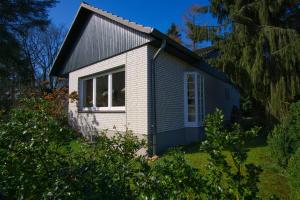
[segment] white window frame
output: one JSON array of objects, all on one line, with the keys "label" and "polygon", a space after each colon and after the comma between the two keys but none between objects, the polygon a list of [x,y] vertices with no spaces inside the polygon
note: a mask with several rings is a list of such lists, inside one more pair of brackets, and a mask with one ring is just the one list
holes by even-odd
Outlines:
[{"label": "white window frame", "polygon": [[199,126],[203,126],[203,122],[205,118],[205,82],[204,75],[203,75],[199,73],[197,77],[198,78],[197,82],[199,90],[198,91],[199,95],[197,96],[199,97],[198,100],[199,104],[198,102],[199,108],[198,107],[199,112]]},{"label": "white window frame", "polygon": [[[185,72],[184,75],[184,123],[185,127],[198,127],[203,126],[203,122],[205,115],[205,101],[204,76],[201,74],[197,72]],[[188,78],[189,74],[194,76],[195,100],[195,121],[191,122],[188,121],[188,92]]]},{"label": "white window frame", "polygon": [[[109,71],[109,72],[99,74],[90,76],[85,78],[79,78],[80,102],[80,109],[83,111],[125,111],[126,103],[126,75],[125,68],[121,68],[121,69]],[[123,106],[112,106],[112,77],[114,73],[122,72],[124,71],[125,73],[125,105]],[[97,84],[96,83],[96,79],[99,77],[105,76],[107,75],[108,77],[108,106],[106,107],[96,107],[96,93],[97,89],[96,88]],[[84,100],[83,93],[83,82],[90,79],[93,79],[93,106],[91,107],[83,107],[83,98]]]}]

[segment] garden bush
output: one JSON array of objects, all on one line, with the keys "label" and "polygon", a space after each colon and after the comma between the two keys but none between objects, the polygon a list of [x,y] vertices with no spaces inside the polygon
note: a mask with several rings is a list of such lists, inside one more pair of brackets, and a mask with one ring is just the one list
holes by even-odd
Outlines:
[{"label": "garden bush", "polygon": [[[36,97],[24,99],[20,102],[18,107],[11,110],[8,116],[0,118],[0,198],[9,199],[235,199],[256,198],[257,186],[259,170],[256,166],[244,164],[247,154],[244,144],[246,138],[255,134],[256,130],[245,132],[236,125],[230,130],[222,129],[223,117],[221,111],[209,116],[206,122],[207,140],[204,144],[204,148],[209,154],[211,158],[208,165],[206,174],[188,164],[180,150],[175,150],[156,161],[151,161],[146,157],[137,155],[138,150],[145,146],[145,142],[140,140],[129,131],[125,133],[117,133],[112,137],[107,137],[105,132],[100,132],[95,141],[91,142],[86,141],[67,125],[66,120],[61,120],[62,114],[57,110],[50,110],[55,104],[52,100]],[[225,148],[229,149],[236,164],[235,170],[231,171],[230,167],[220,152]]]},{"label": "garden bush", "polygon": [[272,156],[275,158],[280,166],[286,167],[290,158],[296,151],[300,146],[300,101],[297,102],[292,104],[291,105],[289,111],[285,118],[283,119],[281,123],[275,126],[272,132],[269,136],[268,139],[268,143],[271,149]]},{"label": "garden bush", "polygon": [[[135,157],[135,153],[143,146],[144,142],[137,139],[133,134],[129,132],[125,134],[116,133],[113,138],[106,137],[105,133],[101,133],[95,142],[90,144],[77,137],[77,133],[68,127],[65,123],[50,115],[48,111],[49,107],[49,102],[39,98],[23,99],[17,108],[13,109],[6,120],[2,120],[0,128],[0,195],[8,199],[34,199],[49,198],[54,199],[58,198],[63,199],[88,199],[96,197],[103,199],[133,199],[133,194],[130,189],[132,184],[131,179],[138,165],[136,164],[139,157]],[[72,149],[70,144],[76,140],[76,150]]]},{"label": "garden bush", "polygon": [[47,191],[53,190],[57,185],[57,181],[61,175],[62,166],[66,164],[66,160],[67,154],[62,154],[58,149],[72,140],[75,136],[71,129],[67,127],[59,121],[48,115],[45,110],[47,103],[41,99],[25,99],[20,102],[19,107],[12,110],[7,118],[0,121],[0,156],[1,160],[0,165],[0,193],[9,198],[33,198],[35,194],[42,198],[48,193]]},{"label": "garden bush", "polygon": [[294,198],[296,199],[300,199],[300,148],[298,148],[298,150],[293,154],[289,160],[287,168],[288,179],[292,189]]},{"label": "garden bush", "polygon": [[200,171],[190,166],[185,159],[183,153],[178,150],[173,150],[166,155],[162,158],[158,160],[151,165],[148,164],[147,161],[143,165],[139,173],[134,176],[134,190],[137,195],[138,199],[202,199],[208,194],[207,187],[207,181],[204,174],[200,173]]},{"label": "garden bush", "polygon": [[[259,182],[259,176],[262,171],[260,167],[253,164],[246,164],[247,154],[248,150],[246,146],[246,141],[256,136],[260,128],[256,127],[244,132],[239,124],[235,123],[228,129],[224,129],[224,116],[221,111],[217,109],[215,113],[207,116],[205,120],[205,127],[206,139],[202,145],[202,149],[209,154],[206,177],[207,175],[209,190],[209,195],[215,199],[259,199],[257,183]],[[231,167],[224,154],[224,150],[229,151],[230,157],[233,161],[234,165]]]}]

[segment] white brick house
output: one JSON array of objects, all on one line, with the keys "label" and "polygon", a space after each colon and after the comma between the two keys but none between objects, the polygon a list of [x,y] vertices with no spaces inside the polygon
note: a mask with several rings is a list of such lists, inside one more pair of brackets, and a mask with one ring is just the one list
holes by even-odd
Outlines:
[{"label": "white brick house", "polygon": [[87,135],[96,130],[123,131],[129,129],[142,138],[147,138],[150,153],[158,153],[171,146],[187,144],[202,139],[204,134],[202,121],[206,114],[212,112],[217,108],[223,109],[226,120],[230,120],[232,108],[239,105],[239,93],[222,72],[220,72],[206,63],[200,56],[172,40],[162,33],[155,29],[139,25],[86,4],[82,3],[63,44],[53,64],[50,75],[69,78],[69,92],[78,92],[80,97],[77,103],[69,102],[69,120],[72,125],[78,127],[83,134]]}]

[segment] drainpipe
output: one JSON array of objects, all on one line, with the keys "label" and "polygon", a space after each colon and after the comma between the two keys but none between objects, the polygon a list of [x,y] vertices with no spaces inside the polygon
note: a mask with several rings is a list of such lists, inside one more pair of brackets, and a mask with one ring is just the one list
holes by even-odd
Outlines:
[{"label": "drainpipe", "polygon": [[155,80],[156,75],[155,62],[158,57],[162,51],[163,51],[166,46],[166,40],[163,40],[161,45],[157,52],[155,54],[152,59],[151,66],[151,111],[152,115],[151,126],[151,133],[149,138],[151,142],[150,141],[149,147],[153,149],[152,150],[150,153],[152,155],[156,155],[157,153],[157,128],[156,109],[156,85]]}]

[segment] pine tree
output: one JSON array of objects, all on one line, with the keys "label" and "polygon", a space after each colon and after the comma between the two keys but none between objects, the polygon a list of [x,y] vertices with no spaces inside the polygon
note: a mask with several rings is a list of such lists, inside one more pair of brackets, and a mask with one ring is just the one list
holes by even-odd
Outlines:
[{"label": "pine tree", "polygon": [[300,30],[300,3],[296,0],[280,0],[282,1],[266,0],[232,1],[231,0],[211,0],[210,10],[214,16],[218,18],[219,25],[228,27],[232,30],[224,35],[224,40],[217,42],[220,49],[220,56],[216,63],[217,66],[225,71],[236,84],[247,94],[251,96],[264,105],[268,113],[278,119],[282,117],[285,112],[287,105],[298,98],[300,94]]},{"label": "pine tree", "polygon": [[167,32],[167,35],[172,39],[181,44],[182,43],[181,38],[180,30],[179,30],[178,26],[174,23],[173,22]]},{"label": "pine tree", "polygon": [[207,14],[209,11],[209,6],[203,6],[197,5],[195,4],[190,7],[185,14],[185,18],[186,33],[187,37],[191,43],[191,47],[193,51],[194,50],[198,49],[199,44],[200,44],[205,41],[210,41],[213,43],[216,41],[218,41],[220,36],[221,26],[217,25],[209,25],[204,23],[202,19],[202,15]]},{"label": "pine tree", "polygon": [[1,0],[0,5],[0,83],[0,107],[8,108],[6,107],[13,102],[17,94],[19,94],[22,87],[26,85],[34,85],[34,69],[31,68],[28,61],[24,55],[23,49],[20,40],[21,36],[26,35],[28,30],[32,27],[42,27],[48,24],[48,20],[47,9],[55,5],[56,0],[39,0],[21,1]]}]

